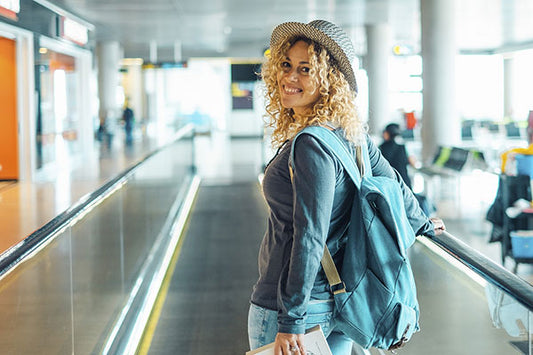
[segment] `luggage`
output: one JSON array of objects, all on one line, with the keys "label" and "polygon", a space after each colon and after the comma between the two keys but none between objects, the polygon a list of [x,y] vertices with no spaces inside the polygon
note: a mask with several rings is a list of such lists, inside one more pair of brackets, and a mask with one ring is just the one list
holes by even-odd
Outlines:
[{"label": "luggage", "polygon": [[512,249],[512,253],[514,258],[533,258],[533,230],[518,230],[516,231],[511,231],[510,236]]},{"label": "luggage", "polygon": [[517,154],[515,155],[517,174],[520,175],[526,175],[530,177],[531,180],[533,177],[533,155],[529,155]]}]

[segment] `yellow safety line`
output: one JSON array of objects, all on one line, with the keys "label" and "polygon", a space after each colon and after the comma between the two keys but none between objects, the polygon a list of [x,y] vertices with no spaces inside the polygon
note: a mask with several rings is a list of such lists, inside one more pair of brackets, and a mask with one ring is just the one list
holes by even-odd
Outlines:
[{"label": "yellow safety line", "polygon": [[172,278],[181,250],[186,234],[188,227],[190,215],[187,218],[187,222],[181,233],[179,240],[162,283],[151,313],[147,323],[142,337],[136,352],[137,355],[144,355],[148,354],[152,341],[164,304]]}]

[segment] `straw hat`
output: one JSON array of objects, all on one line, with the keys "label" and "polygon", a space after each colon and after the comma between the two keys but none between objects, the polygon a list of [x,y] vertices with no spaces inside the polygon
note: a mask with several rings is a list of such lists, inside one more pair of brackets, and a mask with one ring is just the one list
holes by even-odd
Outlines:
[{"label": "straw hat", "polygon": [[357,85],[353,68],[352,63],[355,58],[355,53],[352,42],[346,33],[339,27],[334,24],[324,20],[315,20],[307,24],[296,22],[288,22],[278,25],[273,31],[270,42],[271,48],[285,40],[296,36],[300,36],[311,39],[326,48],[336,61],[340,70],[344,75],[352,90],[357,93]]}]

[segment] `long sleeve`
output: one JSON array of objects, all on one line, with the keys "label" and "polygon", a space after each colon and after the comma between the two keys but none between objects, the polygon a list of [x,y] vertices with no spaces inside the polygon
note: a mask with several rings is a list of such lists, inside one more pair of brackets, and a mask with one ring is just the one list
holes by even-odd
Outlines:
[{"label": "long sleeve", "polygon": [[283,266],[278,289],[278,303],[279,311],[278,320],[280,332],[291,333],[303,333],[305,329],[305,313],[314,281],[319,270],[324,246],[328,235],[336,181],[336,166],[334,160],[321,146],[315,139],[307,135],[302,135],[297,140],[294,147],[294,165],[292,182],[293,192],[293,234],[289,257],[284,258],[287,263]]}]

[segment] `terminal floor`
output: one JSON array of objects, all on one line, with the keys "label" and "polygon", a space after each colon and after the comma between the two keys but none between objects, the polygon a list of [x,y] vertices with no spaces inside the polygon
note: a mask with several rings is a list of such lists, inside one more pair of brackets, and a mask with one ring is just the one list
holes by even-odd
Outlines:
[{"label": "terminal floor", "polygon": [[[230,139],[222,134],[197,138],[197,162],[202,182],[167,296],[150,345],[149,354],[241,354],[247,349],[246,330],[246,315],[249,294],[257,273],[257,250],[264,230],[266,210],[257,181],[265,150],[258,139]],[[64,172],[54,179],[43,178],[34,184],[4,183],[0,186],[0,223],[2,235],[2,251],[7,249],[41,226],[81,197],[95,189],[120,171],[135,163],[159,144],[147,141],[137,143],[128,151],[121,147],[95,155],[94,161]],[[438,211],[452,234],[499,262],[499,244],[487,244],[491,225],[484,220],[485,213],[496,193],[496,177],[489,174],[474,172],[458,178],[428,181],[428,193],[434,198]],[[438,289],[430,289],[436,297],[430,308],[450,301],[462,306],[465,313],[476,301],[465,302],[465,291],[460,291],[451,298],[438,297]],[[519,267],[519,274],[526,279],[532,274],[527,264]],[[446,316],[446,307],[430,316],[438,319]],[[435,286],[431,281],[435,276],[426,275],[427,289]],[[443,341],[449,336],[457,336],[456,331],[443,335]],[[461,316],[458,321],[465,322]]]}]

